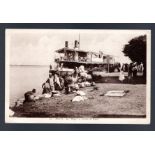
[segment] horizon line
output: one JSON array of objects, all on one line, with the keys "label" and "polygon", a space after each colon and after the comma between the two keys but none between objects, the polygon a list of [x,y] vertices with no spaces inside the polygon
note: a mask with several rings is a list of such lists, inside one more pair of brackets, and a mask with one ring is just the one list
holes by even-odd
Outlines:
[{"label": "horizon line", "polygon": [[23,65],[17,64],[10,64],[10,66],[50,66],[48,65],[40,65],[28,64],[23,64],[25,65],[21,64]]}]

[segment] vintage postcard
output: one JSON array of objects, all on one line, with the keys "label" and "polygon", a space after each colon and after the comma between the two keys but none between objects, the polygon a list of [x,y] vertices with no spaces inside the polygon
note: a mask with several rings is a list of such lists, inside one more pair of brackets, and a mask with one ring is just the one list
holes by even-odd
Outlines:
[{"label": "vintage postcard", "polygon": [[5,123],[45,123],[100,124],[150,124],[151,120],[151,71],[151,30],[117,29],[31,29],[6,29],[5,32]]}]

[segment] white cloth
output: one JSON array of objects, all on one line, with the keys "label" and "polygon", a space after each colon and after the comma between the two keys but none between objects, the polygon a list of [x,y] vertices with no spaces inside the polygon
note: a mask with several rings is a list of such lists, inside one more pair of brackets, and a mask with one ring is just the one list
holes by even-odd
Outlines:
[{"label": "white cloth", "polygon": [[72,101],[72,102],[76,102],[83,101],[87,99],[85,96],[75,96]]},{"label": "white cloth", "polygon": [[125,77],[123,73],[124,72],[120,72],[119,79],[121,81],[122,81],[126,78]]},{"label": "white cloth", "polygon": [[82,91],[77,91],[76,94],[82,96],[87,95]]}]

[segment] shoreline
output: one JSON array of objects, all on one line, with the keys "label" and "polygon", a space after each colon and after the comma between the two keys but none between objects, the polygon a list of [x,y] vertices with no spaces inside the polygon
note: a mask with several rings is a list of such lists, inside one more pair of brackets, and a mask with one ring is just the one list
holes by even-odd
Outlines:
[{"label": "shoreline", "polygon": [[[92,91],[94,89],[91,87],[82,88],[81,90],[85,92],[88,99],[83,101],[77,102],[72,102],[72,100],[75,96],[75,94],[63,94],[59,97],[45,98],[32,103],[27,103],[22,106],[17,107],[12,109],[15,113],[14,117],[37,117],[41,118],[43,117],[48,118],[54,117],[59,118],[65,117],[76,118],[80,117],[81,118],[85,117],[88,118],[99,118],[103,117],[108,118],[112,117],[117,118],[142,118],[146,117],[146,104],[145,99],[146,89],[146,85],[142,84],[141,85],[121,84],[97,84],[98,90]],[[101,96],[101,94],[105,93],[109,90],[127,90],[128,88],[129,92],[129,93],[122,97],[115,97]]]}]

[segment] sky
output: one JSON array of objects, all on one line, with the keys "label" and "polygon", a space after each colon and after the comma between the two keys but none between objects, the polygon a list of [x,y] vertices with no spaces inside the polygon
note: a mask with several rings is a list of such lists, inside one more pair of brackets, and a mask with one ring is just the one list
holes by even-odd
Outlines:
[{"label": "sky", "polygon": [[103,53],[113,55],[118,62],[125,63],[125,62],[129,63],[130,59],[127,57],[125,57],[122,51],[125,44],[133,38],[142,35],[146,34],[148,32],[145,30],[78,30],[74,30],[68,29],[70,30],[61,29],[63,30],[45,29],[8,29],[6,31],[6,42],[7,52],[9,52],[10,61],[10,65],[46,65],[53,64],[56,56],[55,50],[65,47],[65,41],[69,41],[69,48],[74,48],[74,40],[79,40],[79,33],[80,35],[80,49],[96,52],[103,51]]}]

